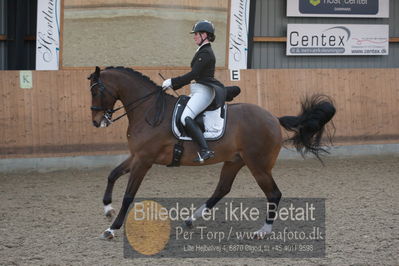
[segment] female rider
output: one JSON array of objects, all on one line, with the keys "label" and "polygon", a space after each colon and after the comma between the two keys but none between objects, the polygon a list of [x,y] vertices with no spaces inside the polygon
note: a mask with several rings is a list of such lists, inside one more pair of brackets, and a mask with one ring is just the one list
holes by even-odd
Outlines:
[{"label": "female rider", "polygon": [[190,91],[190,98],[181,116],[181,122],[189,136],[197,143],[200,148],[198,156],[194,161],[202,163],[203,161],[214,157],[214,152],[210,150],[201,130],[195,121],[195,117],[207,108],[215,98],[215,109],[223,105],[225,98],[224,86],[214,78],[216,60],[210,43],[215,40],[215,29],[213,24],[209,21],[205,20],[201,20],[194,25],[191,33],[194,34],[194,41],[199,46],[191,62],[191,71],[181,76],[165,80],[162,85],[164,90],[171,88],[177,90],[191,82]]}]

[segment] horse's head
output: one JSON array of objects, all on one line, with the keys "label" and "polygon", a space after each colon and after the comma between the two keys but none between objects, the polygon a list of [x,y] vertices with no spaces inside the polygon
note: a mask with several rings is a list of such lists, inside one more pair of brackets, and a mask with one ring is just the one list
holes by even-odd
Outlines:
[{"label": "horse's head", "polygon": [[106,127],[110,125],[112,121],[111,119],[114,111],[113,108],[115,103],[118,99],[113,93],[113,92],[106,88],[105,84],[103,82],[100,77],[101,71],[98,65],[95,70],[88,78],[90,81],[90,89],[92,97],[92,104],[91,108],[93,125],[96,127]]}]

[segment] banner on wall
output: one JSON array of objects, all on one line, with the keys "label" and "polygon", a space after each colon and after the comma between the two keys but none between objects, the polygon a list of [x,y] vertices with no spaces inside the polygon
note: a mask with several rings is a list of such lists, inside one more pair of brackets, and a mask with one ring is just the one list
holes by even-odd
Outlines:
[{"label": "banner on wall", "polygon": [[229,50],[229,60],[228,65],[229,69],[235,69],[235,70],[247,68],[248,44],[249,18],[250,0],[231,0],[230,27]]},{"label": "banner on wall", "polygon": [[60,4],[61,0],[38,0],[37,17],[37,24],[36,47],[36,70],[59,70],[60,25]]},{"label": "banner on wall", "polygon": [[293,56],[336,55],[334,56],[349,55],[388,55],[389,41],[389,25],[352,24],[341,25],[331,24],[287,24],[287,42],[286,55]]},{"label": "banner on wall", "polygon": [[300,17],[300,16],[305,17],[364,17],[385,18],[389,18],[389,0],[287,0],[287,16]]}]

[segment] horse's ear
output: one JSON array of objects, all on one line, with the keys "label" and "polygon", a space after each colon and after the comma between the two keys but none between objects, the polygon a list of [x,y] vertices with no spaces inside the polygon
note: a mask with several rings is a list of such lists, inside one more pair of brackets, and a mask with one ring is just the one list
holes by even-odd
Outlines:
[{"label": "horse's ear", "polygon": [[100,67],[96,66],[95,71],[94,75],[95,73],[95,77],[99,77],[100,75],[100,71],[101,71]]}]

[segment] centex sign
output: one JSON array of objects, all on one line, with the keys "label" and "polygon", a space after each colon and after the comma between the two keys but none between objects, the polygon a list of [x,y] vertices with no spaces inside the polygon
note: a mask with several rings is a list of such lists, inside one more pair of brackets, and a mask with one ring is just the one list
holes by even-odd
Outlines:
[{"label": "centex sign", "polygon": [[387,55],[389,46],[389,25],[351,24],[342,25],[330,24],[288,24],[287,29],[287,47],[286,54],[290,56],[301,55],[299,56],[308,55],[308,56],[315,55]]},{"label": "centex sign", "polygon": [[297,46],[301,45],[303,47],[310,47],[308,46],[316,47],[320,46],[324,47],[327,46],[331,47],[344,46],[344,40],[346,36],[344,34],[340,35],[337,35],[321,33],[321,35],[301,35],[298,31],[294,31],[290,33],[290,45],[294,47]]}]

